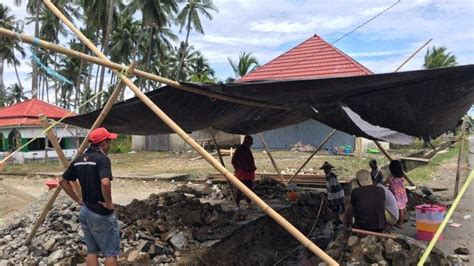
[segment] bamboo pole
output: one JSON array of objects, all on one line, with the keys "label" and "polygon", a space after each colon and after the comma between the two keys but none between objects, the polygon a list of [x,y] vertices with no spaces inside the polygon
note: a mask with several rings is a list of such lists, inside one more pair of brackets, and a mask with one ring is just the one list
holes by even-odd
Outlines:
[{"label": "bamboo pole", "polygon": [[[124,76],[120,76],[121,79],[135,94],[141,100],[166,124],[186,142],[193,148],[217,170],[220,172],[258,206],[267,214],[278,223],[294,237],[299,241],[307,248],[324,261],[331,265],[338,265],[338,263],[329,256],[306,237],[296,228],[283,217],[269,206],[231,173],[206,151],[184,131],[141,91],[131,80]],[[50,0],[43,0],[50,10],[64,22],[78,37],[86,45],[97,55],[101,58],[106,59],[105,55],[88,39],[52,4]]]},{"label": "bamboo pole", "polygon": [[[389,160],[390,161],[396,160],[389,152],[385,150],[381,144],[376,140],[374,140],[374,142],[377,146],[382,152]],[[403,171],[403,174],[405,179],[410,185],[411,186],[416,186],[414,182],[409,178],[407,174]]]},{"label": "bamboo pole", "polygon": [[[208,91],[198,88],[190,86],[153,74],[139,70],[134,70],[130,73],[139,77],[165,84],[177,89],[225,101],[241,104],[265,108],[285,110],[289,110],[291,109],[282,105],[274,104],[225,95]],[[44,48],[66,55],[92,63],[107,67],[113,70],[120,71],[124,69],[123,65],[104,59],[95,57],[66,48],[60,46],[52,43],[37,39],[36,40],[32,37],[24,34],[20,34],[0,27],[0,36],[8,37],[13,41],[19,41],[30,44],[34,43],[38,46]]]},{"label": "bamboo pole", "polygon": [[336,133],[336,129],[333,129],[328,135],[320,144],[316,149],[310,156],[296,172],[287,182],[290,183],[299,173],[313,157],[316,153],[322,149],[322,148],[332,136]]},{"label": "bamboo pole", "polygon": [[[30,243],[32,239],[36,234],[39,227],[44,221],[48,213],[58,196],[62,189],[62,187],[58,186],[46,204],[28,236],[24,244],[26,245]],[[125,82],[120,82],[119,84],[111,95],[106,104],[99,115],[91,128],[89,132],[99,127],[102,123],[108,113],[113,105],[117,100],[122,90],[125,86]],[[85,151],[89,142],[88,135],[83,141],[78,150],[75,157],[76,158]],[[69,164],[64,155],[64,159],[60,159],[62,163],[64,168],[67,168]],[[55,149],[58,147],[57,151],[58,155],[63,153],[58,143],[57,147],[55,145]],[[135,68],[136,64],[132,63],[129,68],[131,70]],[[75,191],[80,191],[79,189]]]},{"label": "bamboo pole", "polygon": [[277,174],[280,178],[285,186],[289,185],[282,175],[280,170],[275,161],[271,153],[271,152],[266,143],[262,133],[258,133],[259,137],[267,153],[268,157],[269,157],[274,168]]},{"label": "bamboo pole", "polygon": [[[51,126],[48,122],[48,118],[44,115],[42,114],[38,116],[43,126],[47,131],[46,132],[47,139],[49,139],[52,145],[58,156],[60,162],[64,169],[68,168],[69,163],[61,147],[60,146],[58,139],[54,132],[52,130]],[[81,190],[80,186],[78,182],[71,182],[77,195],[81,198],[82,198]]]},{"label": "bamboo pole", "polygon": [[455,198],[458,194],[459,189],[460,173],[461,173],[460,169],[462,162],[462,155],[464,144],[464,140],[466,128],[466,122],[464,119],[462,125],[462,130],[460,144],[458,158],[457,163],[457,167],[455,183],[454,192],[454,196]]},{"label": "bamboo pole", "polygon": [[452,204],[442,222],[439,226],[435,234],[431,240],[428,246],[425,250],[420,260],[417,265],[419,266],[423,266],[431,252],[438,240],[441,234],[445,228],[448,223],[461,200],[463,196],[469,187],[471,183],[474,178],[474,171],[471,171],[470,175],[468,177],[462,187],[459,193],[455,198]]},{"label": "bamboo pole", "polygon": [[[220,162],[223,167],[225,167],[225,165],[222,154],[221,153],[220,148],[218,144],[217,140],[213,131],[214,129],[211,128],[210,131],[211,136],[215,146]],[[234,190],[232,185],[228,179],[226,179],[227,184],[229,188],[232,200],[232,202],[235,202],[235,197]]]}]

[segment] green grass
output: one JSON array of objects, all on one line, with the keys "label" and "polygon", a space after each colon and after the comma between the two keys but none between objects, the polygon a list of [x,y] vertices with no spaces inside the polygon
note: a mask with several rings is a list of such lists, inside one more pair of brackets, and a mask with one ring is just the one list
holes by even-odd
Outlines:
[{"label": "green grass", "polygon": [[[413,181],[423,181],[430,180],[435,172],[448,160],[455,158],[459,155],[460,142],[457,142],[454,147],[450,148],[446,153],[439,154],[433,158],[429,164],[422,166],[418,167],[408,173],[410,177]],[[466,139],[465,141],[463,150],[463,155],[466,155],[468,152],[468,144]]]}]

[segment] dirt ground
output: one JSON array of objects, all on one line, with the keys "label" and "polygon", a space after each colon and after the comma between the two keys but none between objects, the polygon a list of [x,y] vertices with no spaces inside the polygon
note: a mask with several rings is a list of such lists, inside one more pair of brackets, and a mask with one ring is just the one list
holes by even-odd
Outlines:
[{"label": "dirt ground", "polygon": [[[474,186],[472,183],[454,213],[451,219],[453,223],[459,223],[463,225],[458,228],[452,227],[448,225],[443,233],[444,239],[439,241],[436,246],[446,254],[454,254],[454,250],[459,247],[464,247],[469,249],[471,253],[474,252],[474,243],[471,238],[474,236],[474,208],[473,204],[474,198]],[[425,185],[437,188],[448,188],[448,191],[439,192],[435,192],[435,195],[438,195],[447,200],[446,203],[451,204],[454,197],[453,195],[457,164],[457,156],[443,162],[436,170],[431,179],[417,182],[418,185]],[[460,189],[474,165],[474,136],[470,136],[464,145],[469,145],[469,152],[464,160],[461,175]],[[405,229],[396,233],[402,233],[407,235],[416,239],[415,213],[413,211],[410,215],[409,223],[405,224]],[[464,219],[464,215],[472,215],[473,219]],[[473,258],[470,254],[471,262]]]}]

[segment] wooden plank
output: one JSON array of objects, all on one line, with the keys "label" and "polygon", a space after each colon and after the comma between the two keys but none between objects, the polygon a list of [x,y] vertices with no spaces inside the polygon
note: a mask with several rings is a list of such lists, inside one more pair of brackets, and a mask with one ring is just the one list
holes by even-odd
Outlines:
[{"label": "wooden plank", "polygon": [[398,157],[399,160],[403,160],[414,161],[419,162],[428,163],[432,160],[424,158],[407,157]]}]

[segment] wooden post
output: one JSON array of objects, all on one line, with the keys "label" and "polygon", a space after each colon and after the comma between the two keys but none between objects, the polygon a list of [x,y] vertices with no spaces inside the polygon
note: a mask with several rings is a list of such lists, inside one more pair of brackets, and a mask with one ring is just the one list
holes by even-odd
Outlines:
[{"label": "wooden post", "polygon": [[329,134],[320,144],[316,149],[310,156],[296,172],[288,181],[289,184],[299,173],[306,165],[318,151],[320,151],[322,148],[332,136],[336,133],[336,129],[333,129]]},{"label": "wooden post", "polygon": [[[374,140],[374,142],[377,146],[382,152],[389,160],[390,161],[396,160],[389,152],[385,150],[381,144],[376,140]],[[410,179],[404,171],[403,170],[404,177],[410,185],[411,186],[416,186],[414,182]]]},{"label": "wooden post", "polygon": [[[260,101],[250,100],[242,98],[216,93],[198,88],[189,86],[157,75],[138,70],[132,70],[130,73],[143,78],[168,85],[174,88],[220,100],[252,106],[283,110],[291,110],[289,108],[279,104],[273,104]],[[79,59],[96,64],[107,67],[113,70],[122,71],[124,66],[120,64],[112,62],[105,58],[99,58],[75,51],[75,50],[68,49],[52,43],[41,40],[36,42],[34,38],[24,34],[20,34],[0,27],[0,36],[8,37],[13,41],[18,41],[30,44],[34,43],[38,46],[44,48]]]},{"label": "wooden post", "polygon": [[[133,91],[138,98],[144,102],[159,118],[182,138],[186,142],[193,148],[217,170],[220,172],[259,207],[307,248],[324,261],[330,265],[337,265],[339,264],[323,251],[283,217],[262,200],[251,190],[241,182],[204,149],[184,131],[169,117],[152,101],[130,80],[124,76],[120,76],[121,80]],[[77,35],[82,42],[86,45],[97,55],[101,58],[107,60],[106,56],[88,39],[52,4],[50,0],[42,0],[50,9],[58,17]]]},{"label": "wooden post", "polygon": [[[225,165],[222,154],[221,154],[219,146],[213,130],[215,129],[210,128],[210,133],[216,149],[220,162],[223,167],[225,167]],[[232,185],[229,180],[226,179],[230,191],[232,202],[235,202],[235,198],[234,189]]]},{"label": "wooden post", "polygon": [[457,167],[455,183],[454,192],[454,196],[455,198],[458,194],[459,188],[460,175],[461,173],[462,157],[464,156],[462,156],[464,144],[464,140],[466,128],[466,122],[463,118],[463,122],[461,128],[462,132],[461,133],[461,137],[459,150],[457,163]]},{"label": "wooden post", "polygon": [[[58,186],[55,190],[53,194],[46,204],[41,213],[34,225],[24,244],[27,245],[31,242],[32,239],[35,235],[39,227],[44,221],[48,213],[55,201],[61,191],[62,187]],[[100,126],[113,105],[117,100],[122,90],[125,86],[125,82],[120,82],[108,100],[106,104],[97,118],[90,130],[91,131]],[[56,140],[55,144],[52,140],[52,144],[55,148],[58,153],[58,156],[64,168],[68,167],[69,163],[62,150]],[[76,154],[76,158],[83,153],[87,146],[89,142],[88,137],[86,137],[79,148]],[[132,63],[129,68],[134,69],[136,65],[135,63]]]},{"label": "wooden post", "polygon": [[262,133],[258,133],[259,137],[267,153],[268,157],[269,157],[274,168],[280,178],[285,186],[289,185],[282,175],[280,170],[275,161],[265,141]]}]

